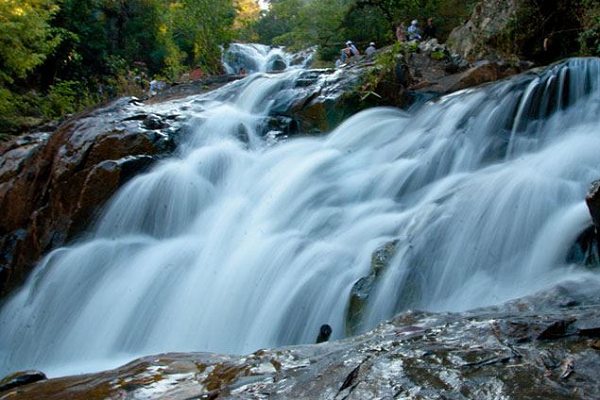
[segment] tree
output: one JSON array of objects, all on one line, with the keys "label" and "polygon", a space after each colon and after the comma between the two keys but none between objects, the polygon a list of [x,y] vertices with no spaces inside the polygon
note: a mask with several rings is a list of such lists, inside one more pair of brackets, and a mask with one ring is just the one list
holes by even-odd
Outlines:
[{"label": "tree", "polygon": [[57,12],[58,8],[53,0],[2,0],[0,4],[0,86],[11,84],[18,79],[24,79],[34,68],[43,63],[46,58],[56,47],[60,40],[51,27],[49,22],[53,15]]},{"label": "tree", "polygon": [[205,67],[206,72],[218,72],[221,68],[221,57],[220,46],[229,43],[233,35],[232,26],[236,16],[236,11],[233,0],[181,0],[171,4],[171,22],[167,29],[172,33],[173,41],[186,57],[185,61],[188,65]]},{"label": "tree", "polygon": [[236,31],[236,36],[244,40],[255,42],[259,40],[258,34],[255,29],[255,25],[262,15],[262,10],[257,0],[236,0],[237,15],[234,22],[234,28]]}]

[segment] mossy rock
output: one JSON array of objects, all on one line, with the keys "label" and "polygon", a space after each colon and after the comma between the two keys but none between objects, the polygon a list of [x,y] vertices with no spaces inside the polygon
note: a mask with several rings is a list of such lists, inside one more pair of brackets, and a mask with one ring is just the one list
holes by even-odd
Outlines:
[{"label": "mossy rock", "polygon": [[388,266],[395,252],[398,240],[394,240],[385,244],[374,251],[371,258],[371,266],[369,275],[361,278],[357,280],[352,289],[350,295],[349,303],[346,315],[345,325],[346,335],[351,336],[359,334],[364,330],[364,316],[368,303],[379,280]]},{"label": "mossy rock", "polygon": [[442,51],[435,51],[437,52],[432,52],[429,57],[435,60],[442,60],[446,58],[446,54]]}]

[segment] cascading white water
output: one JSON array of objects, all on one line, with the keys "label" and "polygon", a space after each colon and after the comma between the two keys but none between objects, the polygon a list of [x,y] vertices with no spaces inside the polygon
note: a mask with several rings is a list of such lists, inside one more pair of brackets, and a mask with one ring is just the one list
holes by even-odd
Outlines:
[{"label": "cascading white water", "polygon": [[[34,367],[55,375],[105,368],[137,356],[168,351],[208,351],[238,353],[285,344],[313,342],[322,323],[331,324],[334,338],[342,338],[349,295],[355,281],[369,273],[371,253],[387,241],[399,239],[396,252],[368,308],[369,328],[401,309],[460,310],[497,303],[581,276],[595,280],[597,275],[565,265],[568,247],[590,222],[583,200],[589,182],[600,177],[600,62],[595,59],[575,59],[540,73],[453,95],[419,108],[411,115],[392,108],[371,109],[355,115],[326,137],[294,139],[269,148],[259,134],[273,97],[301,75],[299,70],[273,75],[256,74],[213,95],[199,114],[197,130],[178,155],[131,181],[111,201],[97,225],[82,243],[54,251],[43,260],[25,287],[8,300],[0,312],[1,372]],[[249,140],[238,139],[241,126]]]},{"label": "cascading white water", "polygon": [[[245,44],[233,43],[223,53],[223,64],[225,69],[228,74],[239,74],[243,68],[247,73],[262,72],[270,72],[282,70],[290,66],[294,60],[294,56],[287,53],[281,48],[268,46],[259,44]],[[306,62],[310,62],[311,55],[308,51],[303,60],[299,60],[298,65],[303,66]]]}]

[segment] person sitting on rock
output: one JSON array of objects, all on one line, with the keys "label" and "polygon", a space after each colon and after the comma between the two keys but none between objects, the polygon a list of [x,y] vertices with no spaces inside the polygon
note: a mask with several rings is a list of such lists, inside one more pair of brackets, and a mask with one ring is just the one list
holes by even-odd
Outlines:
[{"label": "person sitting on rock", "polygon": [[348,40],[347,45],[349,45],[351,51],[353,56],[358,56],[360,55],[360,51],[358,49],[352,42],[353,41],[349,41]]},{"label": "person sitting on rock", "polygon": [[370,42],[369,47],[365,50],[365,54],[368,56],[370,56],[376,53],[377,49],[376,50],[375,44],[374,42]]},{"label": "person sitting on rock", "polygon": [[346,47],[342,50],[341,58],[342,62],[344,62],[348,61],[351,57],[360,55],[360,53],[356,47],[351,41],[347,41],[346,43]]},{"label": "person sitting on rock", "polygon": [[342,62],[343,63],[347,62],[350,57],[352,57],[352,51],[350,46],[347,42],[346,45],[346,46],[341,52],[341,56],[340,58]]},{"label": "person sitting on rock", "polygon": [[397,25],[395,34],[398,42],[403,42],[407,41],[406,29],[404,24],[400,23],[402,24]]},{"label": "person sitting on rock", "polygon": [[427,19],[427,24],[424,30],[424,39],[427,40],[435,38],[437,38],[437,34],[435,25],[432,18]]},{"label": "person sitting on rock", "polygon": [[408,40],[411,41],[419,41],[423,38],[420,34],[420,30],[418,26],[418,21],[414,19],[411,23],[411,25],[408,29]]}]

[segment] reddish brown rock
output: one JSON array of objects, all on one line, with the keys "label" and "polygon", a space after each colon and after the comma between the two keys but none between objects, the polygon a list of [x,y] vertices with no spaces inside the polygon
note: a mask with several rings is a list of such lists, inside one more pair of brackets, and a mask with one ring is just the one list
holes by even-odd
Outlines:
[{"label": "reddish brown rock", "polygon": [[[409,87],[410,90],[423,90],[443,94],[447,94],[495,81],[523,72],[524,68],[513,67],[503,62],[499,62],[481,61],[464,71],[457,73],[449,74],[439,67],[432,67],[427,69],[427,73],[420,79],[415,80],[414,84]],[[436,63],[434,60],[430,63]]]},{"label": "reddish brown rock", "polygon": [[22,282],[36,261],[46,252],[61,245],[81,232],[109,197],[128,179],[137,171],[144,170],[159,157],[169,153],[174,147],[172,138],[163,131],[148,129],[144,126],[144,117],[131,119],[131,114],[137,112],[139,107],[126,98],[110,105],[66,122],[53,133],[35,134],[15,139],[0,146],[0,208],[4,211],[0,223],[0,294],[4,294]]}]

